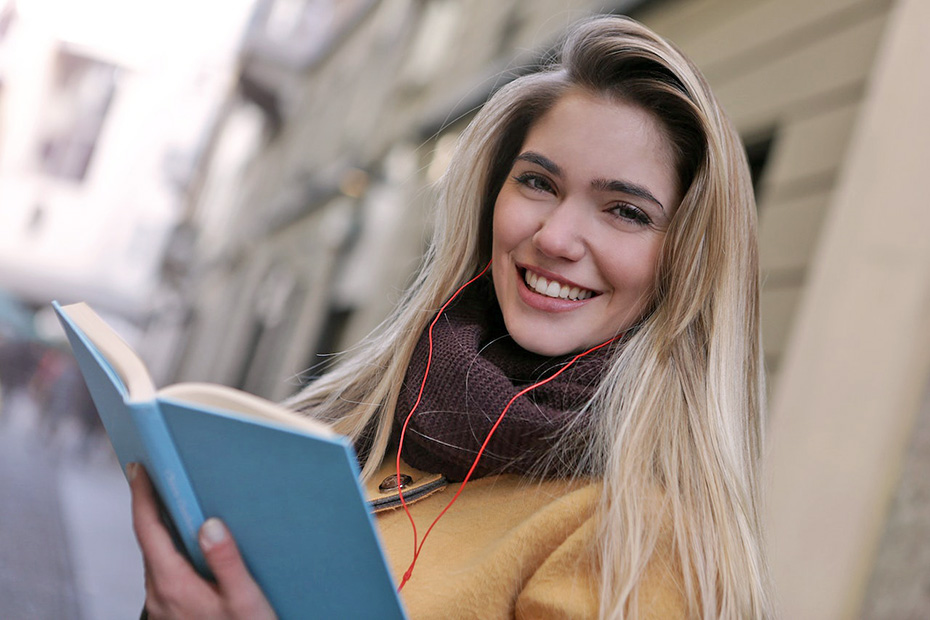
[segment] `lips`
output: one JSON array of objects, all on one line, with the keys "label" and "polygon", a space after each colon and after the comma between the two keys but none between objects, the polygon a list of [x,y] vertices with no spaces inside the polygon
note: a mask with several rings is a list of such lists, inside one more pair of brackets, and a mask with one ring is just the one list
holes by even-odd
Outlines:
[{"label": "lips", "polygon": [[594,291],[582,288],[569,283],[561,282],[553,278],[540,275],[528,269],[524,268],[523,273],[523,279],[529,289],[541,295],[555,299],[561,299],[573,301],[582,301],[595,295]]}]

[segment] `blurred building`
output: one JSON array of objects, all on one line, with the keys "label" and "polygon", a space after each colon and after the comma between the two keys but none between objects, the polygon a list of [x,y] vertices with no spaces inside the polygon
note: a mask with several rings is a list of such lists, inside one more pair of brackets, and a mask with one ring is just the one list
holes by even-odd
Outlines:
[{"label": "blurred building", "polygon": [[184,200],[189,176],[203,146],[204,131],[228,92],[242,32],[253,0],[224,1],[221,13],[214,4],[173,1],[124,3],[113,0],[0,0],[0,286],[35,304],[44,305],[54,296],[64,301],[87,300],[103,310],[144,320],[160,273],[164,248]]}]

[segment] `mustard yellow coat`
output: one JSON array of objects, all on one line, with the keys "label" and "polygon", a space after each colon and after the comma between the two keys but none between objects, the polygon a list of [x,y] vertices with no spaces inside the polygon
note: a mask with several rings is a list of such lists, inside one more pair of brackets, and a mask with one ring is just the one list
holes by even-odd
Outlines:
[{"label": "mustard yellow coat", "polygon": [[[502,475],[471,481],[429,535],[410,578],[400,594],[411,619],[432,618],[512,618],[529,619],[568,618],[598,618],[598,579],[595,510],[601,488],[597,481],[531,480],[515,475]],[[413,557],[413,531],[408,517],[398,503],[396,490],[379,491],[380,482],[393,477],[394,461],[387,458],[381,472],[370,481],[367,492],[375,507],[377,524],[395,581],[399,584]],[[639,610],[642,618],[682,618],[686,614],[678,575],[670,569],[671,543],[662,541],[644,579]],[[404,491],[420,539],[457,491],[459,484],[445,485],[440,476],[419,472],[402,463],[401,471],[414,479]]]}]

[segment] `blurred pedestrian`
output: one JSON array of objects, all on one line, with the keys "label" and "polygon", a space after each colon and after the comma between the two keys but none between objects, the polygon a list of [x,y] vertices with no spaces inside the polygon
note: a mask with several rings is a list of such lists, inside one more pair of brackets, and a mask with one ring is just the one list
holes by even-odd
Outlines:
[{"label": "blurred pedestrian", "polygon": [[[102,427],[93,402],[74,357],[55,347],[48,347],[38,363],[31,385],[40,416],[39,427],[45,441],[66,444],[73,440],[80,456],[87,457],[102,434]],[[70,438],[65,435],[72,434]]]},{"label": "blurred pedestrian", "polygon": [[44,351],[43,345],[34,340],[15,337],[8,337],[0,341],[0,384],[2,395],[0,403],[0,424],[6,424],[13,418],[26,412],[32,400],[31,385]]}]

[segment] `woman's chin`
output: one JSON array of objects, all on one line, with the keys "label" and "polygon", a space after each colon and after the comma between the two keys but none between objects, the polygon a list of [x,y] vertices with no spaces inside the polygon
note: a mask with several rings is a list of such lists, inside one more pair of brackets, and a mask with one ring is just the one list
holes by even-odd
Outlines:
[{"label": "woman's chin", "polygon": [[588,343],[573,339],[566,339],[564,334],[553,335],[545,330],[519,329],[511,330],[507,328],[513,339],[520,347],[529,352],[548,357],[559,357],[583,351],[591,347]]}]

